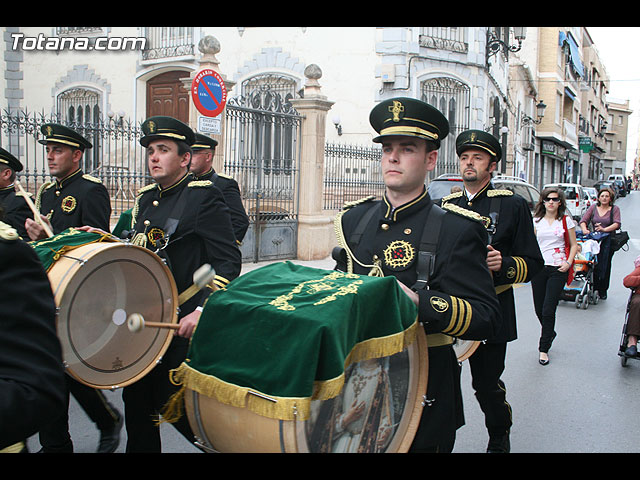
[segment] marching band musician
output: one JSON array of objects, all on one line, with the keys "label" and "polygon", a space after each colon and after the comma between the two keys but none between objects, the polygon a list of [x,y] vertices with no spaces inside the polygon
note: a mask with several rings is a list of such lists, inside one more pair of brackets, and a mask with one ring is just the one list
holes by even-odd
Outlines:
[{"label": "marching band musician", "polygon": [[195,132],[195,142],[191,147],[193,152],[190,170],[195,176],[197,180],[209,180],[217,187],[221,190],[230,212],[233,227],[237,242],[241,245],[249,225],[249,220],[243,204],[239,187],[235,179],[227,175],[216,172],[212,165],[215,149],[218,143],[217,141],[209,137]]},{"label": "marching band musician", "polygon": [[[85,150],[92,148],[92,143],[72,129],[59,124],[47,123],[40,128],[45,137],[37,141],[45,146],[50,175],[54,181],[44,183],[36,194],[35,206],[40,211],[42,220],[51,226],[52,233],[57,234],[68,228],[89,225],[108,230],[111,211],[110,199],[107,190],[97,178],[84,174],[81,165]],[[121,413],[109,403],[101,391],[83,384],[65,374],[68,389],[101,432],[97,453],[110,453],[116,450],[120,441],[120,432],[123,422]],[[67,409],[63,416],[39,433],[42,452],[73,452],[73,444],[69,433]],[[25,227],[31,240],[45,239],[47,235],[42,225],[34,219],[26,218]]]},{"label": "marching band musician", "polygon": [[511,191],[495,189],[491,182],[492,174],[496,169],[502,155],[502,149],[497,139],[489,133],[479,130],[468,130],[459,134],[456,140],[456,150],[459,157],[459,166],[465,190],[443,197],[442,205],[449,203],[472,210],[482,216],[490,233],[490,242],[487,255],[487,264],[493,275],[493,280],[500,304],[503,322],[499,331],[479,345],[469,360],[472,383],[479,404],[485,416],[485,424],[489,435],[487,453],[508,453],[510,449],[509,433],[512,423],[512,410],[506,398],[506,387],[501,378],[505,365],[507,343],[517,338],[515,303],[513,284],[528,282],[543,266],[543,261],[533,227],[530,210],[525,200]]},{"label": "marching band musician", "polygon": [[[410,452],[452,452],[455,441],[456,430],[464,424],[460,379],[460,366],[452,345],[454,336],[472,340],[481,340],[494,335],[500,323],[499,307],[486,261],[487,233],[477,214],[460,208],[442,210],[432,202],[425,188],[427,173],[435,168],[440,142],[449,132],[448,121],[439,111],[426,103],[412,98],[396,98],[380,102],[370,113],[370,124],[379,135],[372,141],[382,144],[382,171],[386,190],[382,201],[374,201],[370,198],[348,204],[336,218],[338,241],[346,255],[339,257],[336,268],[359,274],[395,276],[404,290],[418,307],[419,319],[427,333],[429,377],[423,412]],[[425,250],[423,239],[439,229],[438,238],[428,240],[437,247],[431,251]],[[422,253],[435,254],[430,263],[419,260],[430,257]]]},{"label": "marching band musician", "polygon": [[[184,292],[193,282],[193,273],[204,264],[210,264],[216,272],[213,282],[217,288],[223,288],[241,273],[241,256],[232,227],[228,208],[220,191],[210,180],[196,180],[189,170],[194,133],[190,127],[175,118],[164,116],[153,116],[143,122],[141,144],[147,150],[149,171],[155,182],[138,190],[130,221],[122,236],[128,236],[133,244],[140,245],[154,251],[165,260],[173,275],[179,293]],[[212,291],[205,289],[184,302],[179,309],[179,322],[180,326],[160,364],[144,377],[123,389],[123,398],[125,406],[125,422],[128,438],[126,452],[161,452],[160,432],[156,420],[171,395],[178,390],[170,381],[169,372],[180,365],[186,357],[190,338],[196,326],[204,301]],[[188,440],[193,441],[193,436],[186,417],[182,416],[174,425]]]},{"label": "marching band musician", "polygon": [[0,295],[0,324],[2,331],[0,338],[0,452],[27,452],[25,440],[53,419],[63,414],[69,408],[64,397],[68,395],[65,384],[61,347],[56,333],[55,322],[55,303],[49,280],[39,259],[33,249],[20,239],[15,229],[0,221],[0,283],[2,291]]},{"label": "marching band musician", "polygon": [[23,165],[18,159],[5,149],[0,148],[0,206],[4,206],[4,222],[14,228],[23,239],[29,239],[25,227],[26,219],[33,215],[25,199],[22,192],[16,192],[14,184],[16,173],[23,170]]}]

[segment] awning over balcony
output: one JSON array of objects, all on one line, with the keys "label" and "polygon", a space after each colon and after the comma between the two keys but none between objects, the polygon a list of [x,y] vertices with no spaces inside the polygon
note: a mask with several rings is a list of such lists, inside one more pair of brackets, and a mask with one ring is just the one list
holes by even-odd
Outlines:
[{"label": "awning over balcony", "polygon": [[577,75],[584,78],[584,70],[580,55],[580,51],[579,47],[577,43],[573,37],[570,32],[559,31],[559,45],[563,47],[565,43],[568,45],[569,49],[571,65]]}]

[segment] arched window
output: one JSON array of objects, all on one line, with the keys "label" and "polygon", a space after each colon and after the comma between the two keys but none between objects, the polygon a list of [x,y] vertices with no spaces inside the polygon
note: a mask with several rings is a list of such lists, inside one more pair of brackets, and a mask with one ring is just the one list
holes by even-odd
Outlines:
[{"label": "arched window", "polygon": [[455,140],[458,134],[469,128],[470,92],[469,86],[456,79],[449,77],[437,77],[426,80],[421,83],[421,99],[440,110],[449,121],[449,134],[441,143],[438,156],[438,163],[429,178],[434,178],[439,175],[449,173],[458,173],[458,163],[455,148]]}]

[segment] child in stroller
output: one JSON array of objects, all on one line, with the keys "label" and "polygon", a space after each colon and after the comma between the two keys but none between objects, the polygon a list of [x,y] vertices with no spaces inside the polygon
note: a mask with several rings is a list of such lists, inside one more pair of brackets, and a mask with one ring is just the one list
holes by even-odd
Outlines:
[{"label": "child in stroller", "polygon": [[584,235],[580,232],[576,232],[576,237],[578,245],[578,252],[574,259],[574,273],[565,286],[561,298],[567,301],[575,301],[576,308],[588,309],[589,304],[597,304],[599,300],[598,292],[594,289],[594,269],[597,262],[597,256],[599,252],[599,238],[592,238],[594,234]]},{"label": "child in stroller", "polygon": [[622,364],[624,367],[627,358],[639,358],[638,353],[637,342],[640,335],[640,290],[637,288],[640,287],[640,256],[635,259],[634,264],[635,268],[634,271],[623,279],[623,285],[631,290],[630,296],[627,305],[626,317],[623,329],[623,333],[618,354],[622,357]]}]

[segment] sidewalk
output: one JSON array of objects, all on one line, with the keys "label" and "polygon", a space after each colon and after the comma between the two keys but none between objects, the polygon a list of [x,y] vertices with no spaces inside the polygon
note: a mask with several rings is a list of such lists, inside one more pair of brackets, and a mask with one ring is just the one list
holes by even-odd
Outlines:
[{"label": "sidewalk", "polygon": [[296,264],[314,268],[333,270],[336,262],[329,256],[324,259],[311,261],[307,261],[295,259],[284,259],[270,261],[258,262],[257,263],[251,262],[242,263],[241,275],[261,267],[274,263],[288,261]]}]

